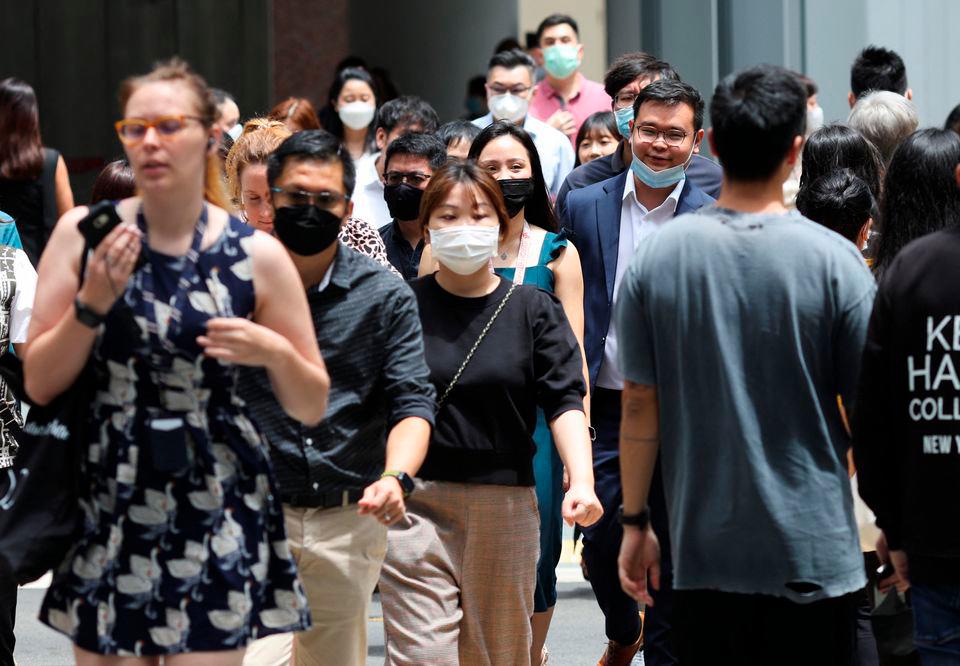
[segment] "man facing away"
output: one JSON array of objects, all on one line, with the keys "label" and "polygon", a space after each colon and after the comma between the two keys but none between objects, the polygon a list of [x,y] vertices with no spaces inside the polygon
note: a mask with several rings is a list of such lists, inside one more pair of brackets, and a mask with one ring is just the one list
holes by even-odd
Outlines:
[{"label": "man facing away", "polygon": [[740,665],[849,664],[855,642],[857,593],[865,583],[847,468],[848,437],[838,405],[838,395],[851,407],[875,284],[858,250],[848,240],[784,208],[781,185],[801,155],[807,94],[799,80],[786,69],[765,65],[730,75],[717,86],[711,104],[711,144],[724,167],[724,184],[715,206],[678,219],[638,248],[615,307],[620,361],[625,380],[620,449],[624,534],[618,567],[624,590],[636,599],[656,604],[650,593],[660,584],[659,531],[651,525],[645,504],[659,451],[673,556],[674,628],[679,663],[694,666],[722,661]]},{"label": "man facing away", "polygon": [[289,252],[304,282],[319,344],[332,379],[328,406],[323,422],[309,428],[287,417],[275,400],[267,373],[252,369],[241,377],[241,394],[251,408],[269,444],[283,506],[289,546],[295,558],[310,607],[314,627],[304,632],[269,637],[251,645],[244,660],[248,666],[339,664],[345,666],[362,666],[366,660],[366,627],[369,604],[386,551],[386,528],[404,518],[404,497],[413,489],[413,478],[426,454],[435,408],[434,393],[423,356],[422,334],[415,298],[406,284],[380,265],[341,244],[336,238],[342,222],[350,217],[355,174],[351,157],[334,136],[319,129],[293,134],[269,157],[267,174],[276,211],[274,232]]}]

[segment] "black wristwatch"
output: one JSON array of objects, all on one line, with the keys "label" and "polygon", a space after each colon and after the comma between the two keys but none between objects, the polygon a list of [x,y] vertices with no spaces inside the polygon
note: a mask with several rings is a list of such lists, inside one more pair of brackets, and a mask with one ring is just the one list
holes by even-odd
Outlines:
[{"label": "black wristwatch", "polygon": [[622,525],[636,527],[641,530],[645,529],[649,523],[649,508],[645,506],[642,511],[636,514],[624,514],[622,503],[618,508],[618,514],[617,512],[618,522]]},{"label": "black wristwatch", "polygon": [[405,498],[409,496],[414,491],[415,487],[414,481],[412,477],[403,471],[386,471],[381,475],[381,479],[383,478],[392,477],[396,479],[400,485]]},{"label": "black wristwatch", "polygon": [[105,316],[98,313],[80,302],[79,298],[75,298],[74,305],[76,317],[79,322],[88,327],[94,329],[98,328],[105,320]]}]

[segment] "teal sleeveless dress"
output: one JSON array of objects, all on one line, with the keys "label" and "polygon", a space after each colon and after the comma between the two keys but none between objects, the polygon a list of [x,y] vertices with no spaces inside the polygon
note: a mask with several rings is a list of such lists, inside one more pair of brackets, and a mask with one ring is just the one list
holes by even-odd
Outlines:
[{"label": "teal sleeveless dress", "polygon": [[[557,586],[556,569],[561,555],[562,543],[562,510],[563,493],[562,484],[563,466],[542,410],[538,409],[536,430],[533,437],[536,447],[533,463],[540,519],[540,555],[537,567],[537,582],[535,594],[535,612],[543,612],[554,606],[557,600]],[[567,246],[568,242],[563,232],[557,234],[548,232],[545,236],[537,264],[526,268],[522,284],[533,285],[551,293],[555,291],[555,277],[548,264],[558,258]],[[495,268],[495,273],[505,279],[514,280],[515,268],[506,268]]]}]

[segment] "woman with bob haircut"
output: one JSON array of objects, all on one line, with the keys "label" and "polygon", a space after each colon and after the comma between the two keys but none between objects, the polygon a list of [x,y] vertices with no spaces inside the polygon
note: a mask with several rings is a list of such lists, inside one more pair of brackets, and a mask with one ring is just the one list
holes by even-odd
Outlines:
[{"label": "woman with bob haircut", "polygon": [[121,222],[88,254],[81,274],[85,243],[77,224],[88,215],[85,206],[70,211],[58,222],[40,266],[40,286],[24,359],[25,389],[36,404],[46,404],[73,385],[82,372],[89,372],[90,410],[84,437],[83,485],[79,500],[85,516],[83,528],[55,575],[41,608],[40,620],[74,641],[76,663],[82,666],[154,666],[163,658],[168,666],[240,666],[247,643],[257,637],[309,627],[309,610],[286,539],[281,506],[264,440],[236,392],[237,365],[265,367],[283,410],[303,423],[317,424],[325,411],[329,379],[318,349],[302,281],[280,242],[247,226],[223,210],[214,101],[204,80],[176,58],[121,84],[121,119],[115,125],[136,180],[139,196],[115,204]]},{"label": "woman with bob haircut", "polygon": [[539,540],[538,518],[533,464],[538,407],[542,409],[571,480],[563,501],[562,514],[567,523],[593,524],[603,512],[594,491],[590,443],[583,407],[585,386],[580,346],[557,298],[531,285],[518,285],[493,273],[489,264],[511,224],[498,183],[474,163],[454,161],[435,172],[424,194],[419,218],[439,266],[437,272],[410,282],[420,307],[426,360],[439,395],[438,412],[428,454],[407,504],[407,521],[391,528],[381,582],[388,664],[521,664],[530,662],[531,626]]}]

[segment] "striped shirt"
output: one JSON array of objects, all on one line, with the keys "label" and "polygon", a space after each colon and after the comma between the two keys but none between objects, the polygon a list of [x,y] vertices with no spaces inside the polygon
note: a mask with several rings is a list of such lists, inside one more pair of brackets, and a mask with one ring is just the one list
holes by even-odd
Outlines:
[{"label": "striped shirt", "polygon": [[378,479],[384,469],[387,433],[397,422],[408,417],[420,417],[434,424],[435,394],[424,358],[422,334],[416,299],[408,285],[370,259],[340,244],[327,283],[322,290],[314,286],[307,295],[320,348],[331,382],[328,406],[323,422],[310,428],[288,417],[278,403],[265,371],[260,368],[244,368],[241,375],[240,390],[269,444],[275,474],[283,495],[306,495],[346,490],[360,490]]}]

